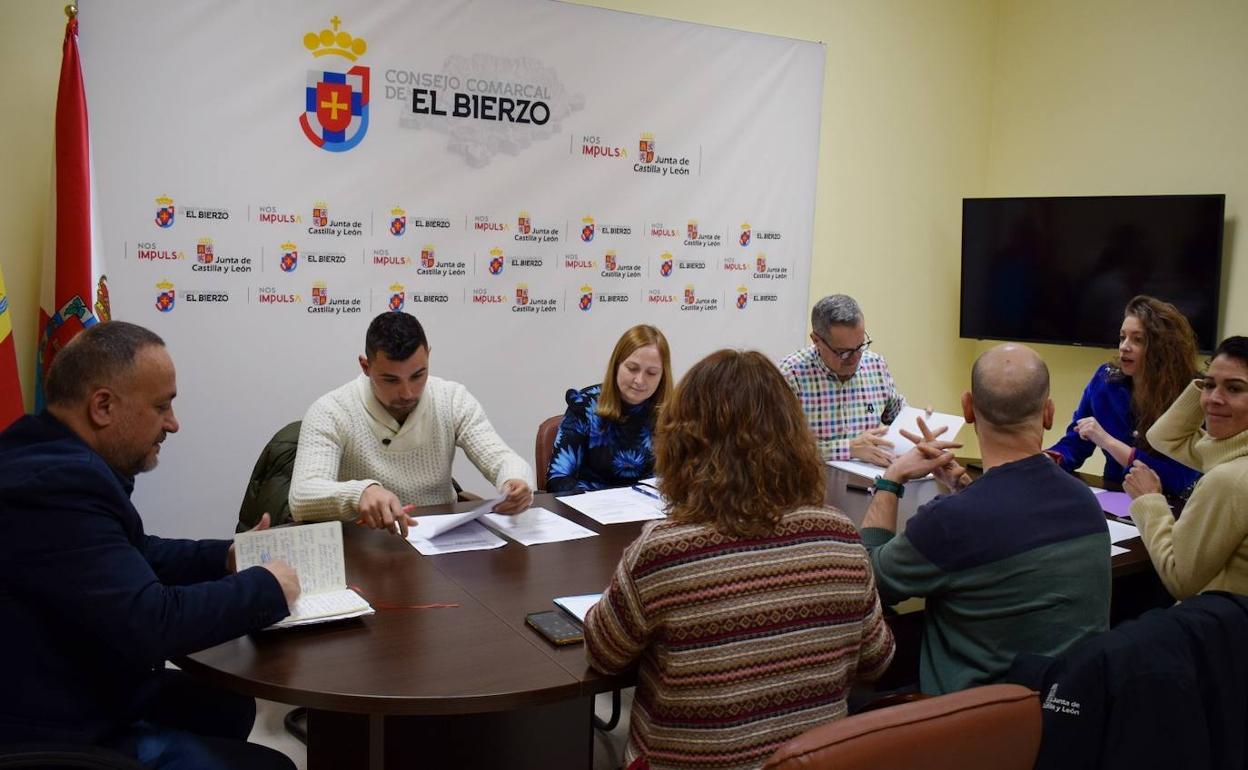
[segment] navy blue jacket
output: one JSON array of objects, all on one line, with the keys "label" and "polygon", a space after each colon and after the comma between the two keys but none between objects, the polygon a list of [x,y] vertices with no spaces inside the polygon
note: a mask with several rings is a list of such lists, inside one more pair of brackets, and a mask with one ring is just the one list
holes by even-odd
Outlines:
[{"label": "navy blue jacket", "polygon": [[229,540],[171,540],[145,535],[141,518],[129,499],[134,479],[116,473],[74,433],[49,414],[22,417],[0,435],[0,646],[0,676],[6,696],[0,699],[0,743],[39,740],[93,742],[138,718],[156,685],[156,674],[166,659],[204,649],[280,620],[289,613],[279,583],[266,569],[252,568],[231,576],[225,571]]},{"label": "navy blue jacket", "polygon": [[1225,770],[1248,767],[1248,654],[1248,597],[1208,591],[1166,609],[1156,609],[1055,657],[1019,655],[1007,679],[1040,691],[1042,703],[1043,737],[1035,770],[1139,770],[1143,768],[1181,768],[1185,770]]},{"label": "navy blue jacket", "polygon": [[[1071,472],[1076,471],[1097,448],[1095,444],[1080,437],[1075,429],[1075,422],[1091,415],[1113,437],[1132,447],[1136,446],[1135,419],[1131,412],[1132,381],[1108,365],[1102,365],[1093,376],[1084,391],[1066,433],[1050,450],[1062,455],[1061,466]],[[1177,496],[1189,490],[1201,476],[1199,472],[1157,452],[1137,449],[1137,458],[1157,473],[1161,480],[1165,494]],[[1107,452],[1101,451],[1105,458],[1103,477],[1107,482],[1122,483],[1126,470]]]}]

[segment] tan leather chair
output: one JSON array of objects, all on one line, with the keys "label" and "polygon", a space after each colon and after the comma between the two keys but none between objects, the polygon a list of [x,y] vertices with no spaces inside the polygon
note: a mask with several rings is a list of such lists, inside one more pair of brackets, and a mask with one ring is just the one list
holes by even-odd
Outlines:
[{"label": "tan leather chair", "polygon": [[545,419],[537,429],[535,445],[535,467],[537,487],[537,491],[545,491],[548,479],[547,472],[553,455],[554,443],[564,415],[560,414]]},{"label": "tan leather chair", "polygon": [[814,728],[782,745],[764,765],[765,770],[975,770],[1031,770],[1038,753],[1041,735],[1041,712],[1038,693],[1016,684],[985,686],[852,716]]}]

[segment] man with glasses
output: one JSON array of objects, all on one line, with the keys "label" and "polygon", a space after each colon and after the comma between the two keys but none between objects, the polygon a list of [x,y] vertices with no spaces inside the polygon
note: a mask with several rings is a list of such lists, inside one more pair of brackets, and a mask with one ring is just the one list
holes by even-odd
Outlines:
[{"label": "man with glasses", "polygon": [[882,436],[907,402],[896,389],[884,358],[868,349],[871,341],[865,330],[863,314],[857,302],[847,295],[831,295],[818,301],[812,311],[811,345],[791,354],[780,363],[780,370],[799,399],[824,460],[856,459],[886,468],[893,459],[892,444]]}]

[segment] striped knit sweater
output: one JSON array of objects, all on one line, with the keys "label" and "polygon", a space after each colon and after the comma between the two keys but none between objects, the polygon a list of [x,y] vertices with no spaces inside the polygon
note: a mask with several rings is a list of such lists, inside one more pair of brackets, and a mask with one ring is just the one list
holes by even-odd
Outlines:
[{"label": "striped knit sweater", "polygon": [[585,634],[590,665],[607,673],[618,673],[641,659],[625,765],[643,757],[649,768],[758,768],[781,743],[816,725],[846,715],[846,697],[852,681],[876,679],[891,661],[895,643],[882,613],[868,556],[852,523],[836,510],[804,507],[786,514],[772,536],[749,539],[724,536],[708,525],[657,521],[646,526],[638,539],[627,548],[606,593],[586,617]]}]

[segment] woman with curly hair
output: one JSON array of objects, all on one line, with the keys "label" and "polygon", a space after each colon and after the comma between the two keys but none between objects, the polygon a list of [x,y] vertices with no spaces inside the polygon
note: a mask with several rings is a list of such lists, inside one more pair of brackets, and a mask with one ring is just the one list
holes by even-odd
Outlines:
[{"label": "woman with curly hair", "polygon": [[668,518],[647,524],[624,553],[607,590],[585,619],[588,662],[601,672],[618,673],[641,661],[625,762],[630,770],[673,768],[758,768],[779,745],[813,726],[845,715],[850,684],[879,677],[891,660],[895,642],[883,618],[870,563],[855,527],[842,513],[824,506],[824,468],[800,405],[777,368],[760,353],[722,350],[697,363],[686,375],[659,417],[655,442],[659,488],[668,503]]},{"label": "woman with curly hair", "polygon": [[1149,429],[1192,379],[1195,372],[1196,338],[1188,321],[1175,305],[1142,294],[1128,301],[1120,331],[1118,354],[1114,363],[1102,365],[1087,385],[1065,436],[1047,451],[1064,469],[1075,472],[1098,447],[1106,457],[1103,475],[1106,482],[1121,483],[1128,468],[1139,458],[1160,476],[1166,494],[1178,495],[1189,489],[1199,477],[1199,472],[1157,452],[1145,438]]},{"label": "woman with curly hair", "polygon": [[610,358],[602,383],[566,393],[567,409],[556,438],[548,471],[547,492],[585,491],[630,485],[653,475],[652,433],[656,414],[671,392],[670,353],[666,338],[655,326],[639,325],[628,329],[618,341]]}]

